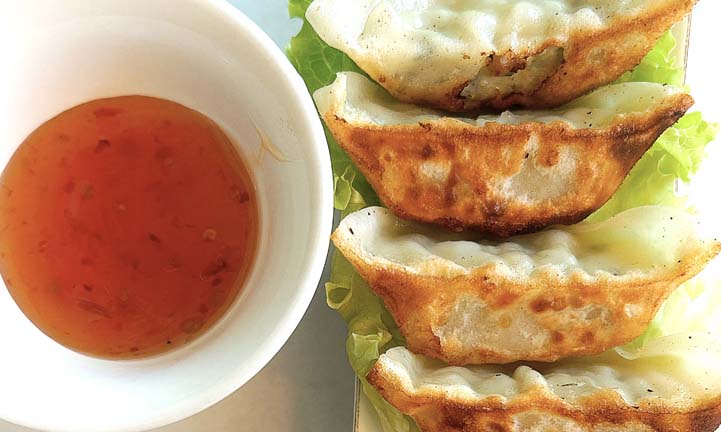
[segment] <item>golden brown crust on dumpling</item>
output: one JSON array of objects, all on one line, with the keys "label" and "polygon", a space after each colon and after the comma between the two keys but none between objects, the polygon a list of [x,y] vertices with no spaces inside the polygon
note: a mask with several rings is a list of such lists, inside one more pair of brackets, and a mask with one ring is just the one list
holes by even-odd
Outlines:
[{"label": "golden brown crust on dumpling", "polygon": [[[668,295],[678,286],[702,270],[706,263],[721,251],[721,244],[716,241],[703,241],[679,233],[682,243],[667,264],[660,261],[637,266],[631,261],[631,272],[611,263],[606,270],[583,268],[585,257],[557,258],[558,262],[576,262],[572,268],[548,264],[548,257],[557,256],[560,249],[577,247],[579,240],[548,236],[544,240],[537,234],[530,235],[536,240],[525,240],[524,246],[503,250],[501,241],[476,254],[494,253],[493,258],[466,268],[457,261],[477,259],[473,257],[447,258],[454,241],[461,247],[468,242],[458,239],[435,239],[402,235],[402,243],[414,243],[410,248],[390,252],[377,244],[380,236],[388,235],[387,244],[399,245],[399,238],[384,231],[401,223],[385,209],[369,208],[347,216],[332,236],[333,242],[385,304],[397,323],[411,351],[454,365],[508,363],[521,360],[550,362],[570,356],[591,355],[629,342],[643,333]],[[638,244],[623,247],[646,248],[643,238]],[[527,255],[528,260],[518,260],[518,255]],[[594,245],[584,251],[593,255]],[[637,216],[646,210],[634,209]],[[410,256],[408,263],[400,254]],[[649,249],[644,254],[659,253]]]},{"label": "golden brown crust on dumpling", "polygon": [[[446,118],[430,122],[410,125],[386,125],[362,124],[345,119],[332,110],[324,114],[324,119],[336,139],[366,177],[385,205],[404,218],[442,225],[454,229],[471,229],[502,236],[535,231],[554,224],[572,224],[580,221],[604,204],[618,188],[629,171],[664,130],[676,122],[694,102],[687,94],[676,94],[653,111],[642,114],[625,116],[606,129],[575,129],[563,123],[523,123],[519,125],[488,123],[481,127]],[[566,177],[555,179],[557,184],[552,191],[541,183],[522,182],[505,190],[498,186],[510,180],[529,163],[561,172]],[[438,181],[418,176],[419,165],[444,166],[445,177]],[[537,151],[532,157],[527,150],[530,141],[535,141]],[[531,192],[536,192],[536,197],[525,197]]]},{"label": "golden brown crust on dumpling", "polygon": [[[653,357],[628,361],[613,353],[607,353],[594,359],[573,360],[542,368],[524,365],[513,367],[486,366],[476,369],[454,368],[432,365],[400,348],[383,355],[367,375],[367,379],[391,405],[414,419],[423,432],[555,432],[562,431],[585,432],[713,432],[721,423],[721,397],[718,393],[717,374],[708,371],[714,368],[713,360],[698,367],[679,358],[658,360]],[[671,384],[664,390],[660,390],[652,384],[664,380]],[[692,347],[687,356],[699,355]],[[718,339],[710,338],[709,343],[718,343]],[[683,366],[673,366],[679,360]]]},{"label": "golden brown crust on dumpling", "polygon": [[[660,280],[614,281],[610,278],[592,284],[572,281],[560,283],[552,278],[538,277],[531,285],[515,283],[481,272],[468,277],[449,280],[428,279],[390,269],[362,268],[355,257],[348,257],[375,292],[380,296],[398,324],[411,351],[458,365],[494,363],[505,363],[522,360],[551,362],[568,356],[589,355],[629,342],[644,332],[663,302],[676,287],[702,270],[706,263],[721,250],[718,246],[711,250],[699,250],[672,274]],[[465,297],[482,300],[494,318],[485,322],[483,327],[464,329],[468,332],[495,332],[494,327],[522,319],[527,313],[534,318],[535,326],[526,329],[528,335],[518,334],[518,338],[550,335],[545,343],[531,351],[514,351],[511,338],[505,345],[469,349],[462,341],[445,340],[441,344],[440,329],[462,305]],[[639,305],[639,310],[633,315],[626,314],[625,306],[629,304]],[[441,284],[444,288],[442,295],[438,289]]]},{"label": "golden brown crust on dumpling", "polygon": [[320,37],[333,47],[344,52],[397,99],[405,102],[459,112],[488,108],[505,109],[516,106],[538,109],[558,106],[611,82],[641,62],[663,33],[690,13],[697,0],[642,0],[625,2],[536,0],[527,2],[500,1],[490,2],[399,2],[384,0],[314,0],[305,15]]},{"label": "golden brown crust on dumpling", "polygon": [[[487,107],[502,109],[518,106],[539,109],[558,106],[619,78],[622,74],[638,65],[660,37],[674,24],[690,13],[697,0],[684,0],[671,3],[667,2],[663,7],[649,10],[647,14],[633,19],[620,18],[601,31],[578,31],[571,34],[563,49],[563,62],[537,88],[528,94],[512,93],[485,100],[477,100],[461,96],[461,92],[469,82],[460,83],[454,91],[442,96],[439,101],[425,96],[420,91],[416,94],[396,94],[392,89],[394,84],[387,79],[383,84],[395,97],[407,102],[426,104],[451,111],[466,111]],[[506,58],[504,64],[514,65],[510,68],[500,68],[496,71],[499,76],[516,71],[520,65],[525,65],[528,58],[541,53],[547,49],[559,45],[550,40],[533,52],[500,53],[496,54]]]},{"label": "golden brown crust on dumpling", "polygon": [[377,363],[366,378],[387,401],[400,411],[412,417],[423,432],[714,432],[721,424],[721,396],[700,403],[688,410],[671,410],[667,407],[648,404],[641,406],[630,406],[614,392],[598,393],[584,401],[580,406],[573,406],[539,389],[528,390],[522,397],[506,403],[497,397],[490,397],[481,402],[472,402],[457,398],[450,398],[441,392],[410,393],[382,363]]}]

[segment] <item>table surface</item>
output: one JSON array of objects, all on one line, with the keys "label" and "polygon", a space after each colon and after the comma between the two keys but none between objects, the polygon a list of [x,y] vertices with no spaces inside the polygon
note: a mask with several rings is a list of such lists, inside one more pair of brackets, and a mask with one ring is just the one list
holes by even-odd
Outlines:
[{"label": "table surface", "polygon": [[[303,320],[285,346],[260,373],[239,390],[215,406],[182,422],[152,432],[225,432],[248,431],[279,432],[351,432],[353,420],[354,388],[354,375],[347,362],[345,352],[345,325],[337,313],[326,306],[322,282]],[[702,110],[712,120],[721,121],[721,112],[717,105],[721,97],[721,80],[716,77],[720,71],[714,69],[721,66],[712,56],[717,52],[713,44],[720,34],[716,22],[721,13],[721,2],[706,0],[698,5],[694,16],[687,78],[697,101],[696,109]],[[289,20],[287,12],[287,0],[229,0],[262,27],[280,47],[284,47],[300,26],[299,22]],[[34,432],[29,429],[13,425],[0,420],[0,432]],[[721,145],[710,147],[710,154],[720,155]],[[706,165],[698,175],[702,177],[714,170]]]}]

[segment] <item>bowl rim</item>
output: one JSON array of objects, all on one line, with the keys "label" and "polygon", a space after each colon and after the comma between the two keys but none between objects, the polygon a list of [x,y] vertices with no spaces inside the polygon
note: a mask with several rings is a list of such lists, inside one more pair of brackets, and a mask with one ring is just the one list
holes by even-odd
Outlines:
[{"label": "bowl rim", "polygon": [[[310,240],[305,251],[309,265],[295,284],[297,294],[289,305],[284,319],[276,323],[268,342],[257,348],[255,363],[242,363],[222,380],[210,385],[189,398],[178,401],[173,406],[147,417],[136,423],[113,420],[115,424],[103,425],[104,431],[144,431],[174,424],[207,409],[224,399],[244,385],[265,367],[282,348],[290,338],[308,309],[321,279],[329,251],[329,240],[333,222],[333,186],[330,156],[325,134],[313,101],[305,83],[280,48],[260,27],[237,8],[225,0],[187,0],[184,7],[192,6],[210,10],[228,19],[235,31],[250,43],[254,43],[267,56],[269,65],[280,72],[281,78],[292,91],[291,96],[298,104],[298,124],[304,124],[307,129],[309,154],[314,155],[308,161],[315,175],[311,183],[310,193],[313,200],[319,202],[311,219],[317,221],[315,225],[309,226]],[[46,423],[40,414],[30,418],[19,418],[5,412],[3,420],[25,427],[47,431],[74,430],[70,421],[62,425]]]}]

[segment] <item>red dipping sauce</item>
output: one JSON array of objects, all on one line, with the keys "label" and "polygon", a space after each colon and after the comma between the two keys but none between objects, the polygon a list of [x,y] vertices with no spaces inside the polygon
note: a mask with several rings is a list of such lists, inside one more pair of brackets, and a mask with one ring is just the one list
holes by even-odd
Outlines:
[{"label": "red dipping sauce", "polygon": [[45,333],[70,349],[104,358],[131,358],[157,354],[189,342],[213,325],[235,300],[254,259],[258,234],[258,209],[250,174],[230,140],[216,124],[200,113],[170,101],[142,96],[128,96],[93,101],[70,109],[43,124],[22,143],[0,177],[0,271],[8,289],[24,313]]}]

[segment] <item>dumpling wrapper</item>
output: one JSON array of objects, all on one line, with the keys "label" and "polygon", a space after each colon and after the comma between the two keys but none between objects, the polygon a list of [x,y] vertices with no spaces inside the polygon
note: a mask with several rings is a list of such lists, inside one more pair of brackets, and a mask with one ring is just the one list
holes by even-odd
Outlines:
[{"label": "dumpling wrapper", "polygon": [[476,118],[447,117],[443,113],[397,102],[381,88],[360,74],[345,72],[338,74],[334,83],[317,91],[314,95],[319,111],[338,142],[364,174],[385,205],[404,218],[443,225],[455,229],[472,229],[503,236],[524,232],[533,232],[553,224],[572,224],[580,221],[604,204],[618,188],[629,171],[665,129],[677,121],[693,103],[692,97],[674,88],[653,83],[627,83],[604,87],[557,110],[505,112],[499,115],[483,115]]},{"label": "dumpling wrapper", "polygon": [[707,334],[680,334],[651,341],[642,350],[623,356],[614,350],[595,357],[564,360],[553,364],[542,364],[465,367],[449,367],[440,362],[415,355],[403,347],[392,348],[380,357],[367,378],[393,406],[412,417],[423,432],[667,432],[675,431],[714,432],[721,422],[721,338]]},{"label": "dumpling wrapper", "polygon": [[342,220],[332,237],[334,244],[353,265],[374,292],[380,296],[398,324],[410,350],[456,365],[537,361],[552,361],[569,356],[590,355],[630,342],[645,331],[661,304],[676,287],[699,272],[721,249],[721,245],[691,216],[682,210],[660,206],[649,206],[627,210],[606,221],[554,227],[542,232],[509,238],[505,241],[492,241],[465,233],[454,233],[418,223],[401,220],[383,207],[370,207],[351,214]]},{"label": "dumpling wrapper", "polygon": [[404,218],[443,225],[453,229],[471,229],[501,236],[537,231],[552,224],[572,224],[580,221],[603,205],[619,187],[628,173],[663,131],[675,123],[693,103],[692,97],[671,87],[650,83],[630,83],[604,87],[557,110],[508,112],[498,115],[484,115],[474,119],[445,117],[442,113],[397,102],[381,88],[363,76],[352,72],[341,72],[332,85],[319,89],[314,96],[320,113],[336,139],[366,177],[385,205]]},{"label": "dumpling wrapper", "polygon": [[347,54],[365,71],[399,100],[454,111],[466,111],[486,107],[502,109],[517,105],[533,108],[542,108],[558,106],[600,86],[611,82],[638,64],[664,32],[690,12],[697,0],[527,0],[523,1],[507,0],[315,0],[307,9],[306,18],[321,38],[331,46]]}]

